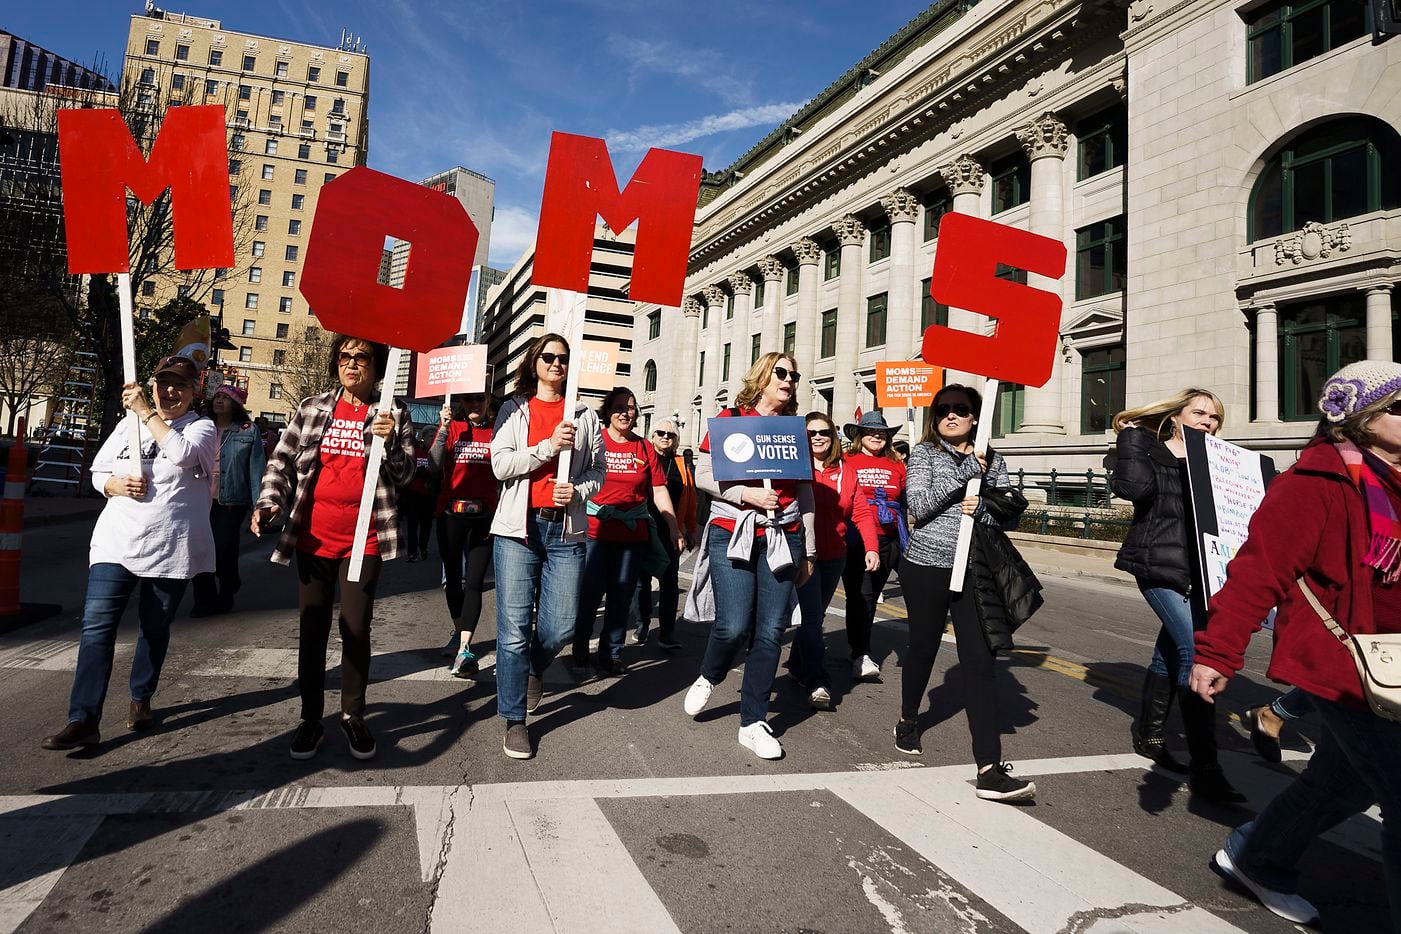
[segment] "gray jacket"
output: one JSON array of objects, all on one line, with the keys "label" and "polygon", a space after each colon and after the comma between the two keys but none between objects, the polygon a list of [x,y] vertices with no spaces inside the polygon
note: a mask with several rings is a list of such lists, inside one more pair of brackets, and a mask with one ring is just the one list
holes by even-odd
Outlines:
[{"label": "gray jacket", "polygon": [[[975,456],[960,454],[943,440],[937,442],[923,442],[912,448],[907,465],[906,494],[910,539],[905,556],[912,564],[944,568],[952,568],[962,512],[961,505],[968,482],[979,476],[979,465]],[[1010,484],[1004,459],[993,451],[983,484],[993,487],[1005,487]],[[995,526],[996,522],[981,502],[973,514],[976,521]]]},{"label": "gray jacket", "polygon": [[[494,474],[501,482],[500,497],[491,527],[491,534],[518,539],[526,538],[526,523],[530,502],[530,473],[556,456],[548,437],[531,447],[528,443],[529,429],[529,407],[527,397],[516,395],[509,398],[499,411],[491,443],[491,461]],[[588,525],[585,502],[596,493],[603,483],[605,471],[599,421],[595,412],[582,403],[575,409],[576,441],[571,461],[570,480],[575,488],[573,498],[566,509],[565,534],[567,540],[581,540],[587,535]]]}]

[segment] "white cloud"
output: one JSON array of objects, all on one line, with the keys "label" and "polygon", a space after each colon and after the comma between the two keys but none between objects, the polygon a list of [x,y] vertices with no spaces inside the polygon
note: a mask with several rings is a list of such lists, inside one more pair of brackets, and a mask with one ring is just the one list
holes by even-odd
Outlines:
[{"label": "white cloud", "polygon": [[517,207],[497,206],[492,224],[488,264],[497,269],[511,269],[526,251],[533,248],[538,222],[535,212]]},{"label": "white cloud", "polygon": [[614,34],[608,37],[607,48],[610,53],[628,64],[630,89],[636,90],[649,72],[682,79],[683,83],[698,86],[716,95],[727,105],[750,104],[752,97],[750,82],[738,74],[735,67],[720,53],[710,49],[691,49],[666,40],[654,41]]},{"label": "white cloud", "polygon": [[636,151],[654,147],[675,146],[719,133],[756,126],[777,125],[799,109],[802,103],[777,103],[739,109],[722,114],[715,114],[680,123],[646,125],[630,130],[610,130],[606,135],[610,149],[616,151]]}]

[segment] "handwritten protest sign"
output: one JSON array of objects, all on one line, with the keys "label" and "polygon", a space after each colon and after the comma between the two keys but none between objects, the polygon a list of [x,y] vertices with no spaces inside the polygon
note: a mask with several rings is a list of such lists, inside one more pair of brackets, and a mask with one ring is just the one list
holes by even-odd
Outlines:
[{"label": "handwritten protest sign", "polygon": [[1199,538],[1198,548],[1206,591],[1202,598],[1209,600],[1224,584],[1229,563],[1246,540],[1249,522],[1263,497],[1268,484],[1277,473],[1272,459],[1200,431],[1183,431],[1187,455],[1188,476],[1193,513]]},{"label": "handwritten protest sign", "polygon": [[911,406],[926,406],[931,404],[943,381],[941,369],[918,361],[889,361],[876,363],[877,404],[882,407]]},{"label": "handwritten protest sign", "polygon": [[436,349],[426,354],[419,355],[415,384],[415,396],[426,397],[464,393],[480,393],[486,391],[487,346],[479,344],[471,344]]},{"label": "handwritten protest sign", "polygon": [[578,349],[574,351],[574,365],[578,370],[578,388],[584,390],[607,391],[615,388],[618,351],[618,345],[612,342],[587,340],[579,342]]},{"label": "handwritten protest sign", "polygon": [[812,463],[804,419],[798,416],[713,417],[707,421],[712,468],[716,481],[749,480],[812,480]]}]

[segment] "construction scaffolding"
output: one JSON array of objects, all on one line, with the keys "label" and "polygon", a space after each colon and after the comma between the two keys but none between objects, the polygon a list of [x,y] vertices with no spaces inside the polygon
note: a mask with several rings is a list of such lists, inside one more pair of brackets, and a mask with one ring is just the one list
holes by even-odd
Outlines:
[{"label": "construction scaffolding", "polygon": [[[30,475],[29,486],[31,490],[41,484],[51,484],[81,495],[90,454],[98,427],[95,419],[97,372],[97,356],[89,349],[80,349],[74,353],[74,359],[59,393],[54,397],[50,423],[44,431],[36,465]],[[83,338],[82,347],[91,348],[91,338]]]}]

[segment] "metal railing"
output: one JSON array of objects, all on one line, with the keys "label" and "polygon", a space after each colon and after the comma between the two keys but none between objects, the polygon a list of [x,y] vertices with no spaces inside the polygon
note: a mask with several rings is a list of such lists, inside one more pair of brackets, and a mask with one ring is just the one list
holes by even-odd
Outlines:
[{"label": "metal railing", "polygon": [[1113,505],[1112,471],[1061,471],[1053,469],[1047,472],[1019,470],[1010,473],[1012,485],[1027,497],[1029,505],[1023,516],[1018,530],[1043,535],[1059,535],[1089,539],[1121,540],[1125,531],[1132,523],[1131,512]]}]

